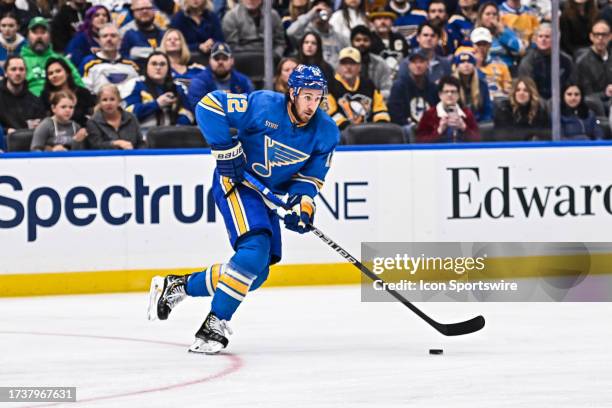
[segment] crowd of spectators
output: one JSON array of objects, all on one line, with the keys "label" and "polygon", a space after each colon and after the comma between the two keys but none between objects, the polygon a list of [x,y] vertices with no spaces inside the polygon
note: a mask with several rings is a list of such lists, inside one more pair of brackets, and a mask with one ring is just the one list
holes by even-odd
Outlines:
[{"label": "crowd of spectators", "polygon": [[[286,0],[273,2],[271,20],[275,71],[274,90],[286,94],[288,76],[299,63],[319,66],[329,82],[329,93],[323,106],[342,131],[367,123],[393,123],[400,126],[407,142],[465,142],[482,140],[482,131],[489,128],[511,140],[547,140],[551,138],[552,84],[551,78],[552,50],[551,0]],[[240,55],[263,55],[264,39],[263,0],[95,0],[92,4],[82,0],[0,0],[0,150],[6,149],[6,136],[24,128],[33,132],[31,150],[130,149],[147,147],[147,132],[158,126],[194,126],[194,107],[205,94],[214,90],[247,94],[262,86],[261,79],[240,71]],[[612,91],[612,59],[610,53],[612,6],[603,0],[561,0],[560,29],[561,139],[596,140],[610,134]]]}]

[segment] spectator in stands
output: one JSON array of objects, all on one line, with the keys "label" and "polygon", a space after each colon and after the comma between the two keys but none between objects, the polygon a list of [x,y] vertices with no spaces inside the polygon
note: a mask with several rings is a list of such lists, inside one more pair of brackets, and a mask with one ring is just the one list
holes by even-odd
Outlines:
[{"label": "spectator in stands", "polygon": [[334,70],[331,65],[326,62],[323,58],[322,49],[322,39],[314,32],[310,32],[305,34],[299,44],[298,53],[298,59],[299,63],[307,65],[317,65],[322,71],[327,80],[329,80],[334,77]]},{"label": "spectator in stands", "polygon": [[308,13],[299,16],[295,22],[287,29],[287,35],[291,42],[296,46],[303,37],[306,32],[315,32],[320,36],[323,42],[322,49],[324,60],[335,68],[338,62],[338,55],[341,49],[349,46],[349,41],[335,27],[330,25],[329,21],[332,12],[331,8],[326,0],[313,0],[312,7]]},{"label": "spectator in stands", "polygon": [[130,150],[136,148],[145,148],[146,146],[138,121],[134,115],[121,109],[121,97],[118,88],[112,84],[107,84],[102,86],[98,94],[97,99],[98,100],[94,115],[87,121],[88,144],[93,149],[117,149]]},{"label": "spectator in stands", "polygon": [[610,103],[610,98],[612,98],[612,59],[609,52],[610,31],[610,27],[605,20],[599,20],[591,27],[590,38],[592,44],[589,50],[579,57],[577,64],[577,77],[585,96],[603,105],[608,110]]},{"label": "spectator in stands", "polygon": [[519,56],[524,53],[526,46],[515,32],[501,23],[499,16],[499,10],[497,4],[492,1],[487,1],[480,6],[476,25],[478,27],[484,27],[490,31],[492,40],[489,52],[490,58],[502,60],[511,70],[515,69]]},{"label": "spectator in stands", "polygon": [[391,30],[393,22],[396,17],[395,13],[381,9],[369,12],[368,16],[374,29],[372,36],[371,52],[383,58],[391,70],[394,76],[398,72],[400,61],[409,55],[409,47],[403,36]]},{"label": "spectator in stands", "polygon": [[561,116],[561,138],[567,140],[595,140],[604,138],[604,133],[598,122],[594,112],[589,109],[584,100],[582,91],[577,83],[571,81],[562,89]]},{"label": "spectator in stands", "polygon": [[407,139],[411,139],[410,136],[414,131],[421,119],[424,113],[431,107],[436,105],[439,102],[436,84],[428,78],[428,62],[427,55],[421,50],[415,50],[408,58],[408,74],[399,77],[393,84],[388,102],[389,111],[392,122],[402,126]]},{"label": "spectator in stands", "polygon": [[306,14],[309,10],[309,0],[291,0],[289,4],[289,8],[284,13],[281,19],[283,27],[285,31],[285,38],[287,46],[285,50],[285,55],[291,55],[295,54],[296,49],[295,49],[293,41],[291,41],[287,32],[289,28],[293,23],[297,21],[298,17]]},{"label": "spectator in stands", "polygon": [[87,137],[87,130],[72,119],[76,101],[74,94],[64,91],[59,91],[54,93],[51,99],[51,106],[52,116],[44,119],[35,130],[31,144],[31,151],[62,151],[83,149],[84,141]]},{"label": "spectator in stands", "polygon": [[583,48],[587,49],[590,45],[589,35],[592,26],[597,20],[599,11],[596,0],[566,0],[563,9],[560,19],[561,49],[565,52],[576,59],[577,56],[576,51]]},{"label": "spectator in stands", "polygon": [[38,15],[37,10],[25,10],[17,6],[15,0],[0,0],[0,15],[5,15],[9,13],[15,15],[18,21],[18,25],[23,29],[24,27],[28,27],[31,19]]},{"label": "spectator in stands", "polygon": [[[543,22],[550,22],[552,19],[551,15],[552,9],[552,0],[521,0],[521,4],[524,4],[531,8],[536,15],[538,21]],[[558,3],[562,6],[565,0]]]},{"label": "spectator in stands", "polygon": [[189,51],[195,55],[199,53],[207,57],[210,55],[210,51],[214,43],[224,41],[224,37],[219,18],[213,11],[213,5],[211,0],[184,0],[182,9],[172,17],[171,23],[171,27],[178,29],[184,35]]},{"label": "spectator in stands", "polygon": [[274,79],[274,90],[285,95],[288,91],[288,79],[290,75],[293,71],[299,64],[298,60],[292,57],[286,57],[281,60],[277,66]]},{"label": "spectator in stands", "polygon": [[409,0],[391,0],[387,6],[387,10],[395,12],[398,16],[393,22],[394,30],[404,37],[408,42],[414,36],[418,28],[423,22],[427,21],[427,14],[426,9],[428,5],[428,2],[423,2],[422,9],[417,2]]},{"label": "spectator in stands", "polygon": [[459,98],[461,85],[458,79],[453,77],[448,76],[440,79],[438,86],[438,94],[440,102],[425,112],[416,129],[416,140],[420,143],[449,143],[479,141],[480,137],[477,123],[470,109],[462,105]]},{"label": "spectator in stands", "polygon": [[163,52],[155,51],[146,59],[144,76],[134,82],[132,91],[125,101],[127,111],[133,113],[139,121],[144,132],[155,126],[180,125],[189,125],[193,123],[193,113],[188,109],[189,104],[184,86],[172,78],[169,58]]},{"label": "spectator in stands", "polygon": [[503,98],[507,98],[512,86],[512,78],[508,66],[503,62],[496,58],[492,58],[489,53],[493,38],[489,30],[484,27],[479,27],[474,29],[470,37],[475,49],[476,67],[485,74],[491,99]]},{"label": "spectator in stands", "polygon": [[[239,4],[228,12],[224,17],[222,21],[222,28],[227,43],[236,54],[245,51],[256,51],[263,52],[264,28],[262,10],[262,0],[241,0]],[[273,48],[275,56],[279,58],[283,55],[286,44],[283,27],[279,14],[275,10],[271,10],[271,17],[273,36]]]},{"label": "spectator in stands", "polygon": [[42,93],[41,98],[48,110],[51,105],[52,94],[61,91],[72,93],[75,97],[75,101],[74,112],[72,117],[79,125],[84,126],[88,118],[93,112],[93,108],[95,105],[95,98],[87,88],[77,85],[68,65],[66,61],[60,58],[50,58],[47,62],[45,69],[46,75],[46,79]]},{"label": "spectator in stands", "polygon": [[46,115],[46,110],[41,100],[29,91],[25,80],[26,76],[26,66],[24,60],[19,56],[10,56],[6,61],[4,69],[5,69],[6,76],[0,87],[0,122],[5,134],[10,134],[18,129],[34,129]]},{"label": "spectator in stands", "polygon": [[285,30],[294,22],[296,21],[298,17],[308,12],[308,5],[309,7],[308,0],[290,0],[288,9],[283,14],[281,19]]},{"label": "spectator in stands", "polygon": [[500,7],[500,17],[503,24],[517,33],[523,42],[529,43],[539,24],[539,18],[536,11],[527,5],[522,5],[520,0],[505,0]]},{"label": "spectator in stands", "polygon": [[382,95],[369,78],[359,76],[362,67],[361,54],[356,48],[348,47],[340,51],[337,73],[334,80],[329,81],[328,108],[327,112],[342,131],[346,126],[373,122],[389,122],[390,118]]},{"label": "spectator in stands", "polygon": [[141,67],[143,67],[148,57],[160,46],[164,31],[155,24],[155,9],[151,0],[132,0],[131,9],[134,20],[126,25],[121,46],[121,54],[126,57],[134,61]]},{"label": "spectator in stands", "polygon": [[[542,98],[547,99],[551,98],[552,94],[551,67],[552,29],[549,23],[543,23],[538,28],[534,36],[536,47],[529,50],[527,54],[521,61],[518,71],[519,76],[527,76],[534,79],[539,93]],[[573,63],[570,57],[561,51],[560,58],[560,82],[562,86],[573,78]]]},{"label": "spectator in stands", "polygon": [[26,63],[28,88],[34,95],[39,96],[42,92],[45,81],[45,77],[47,61],[52,58],[58,58],[64,60],[69,68],[76,85],[83,86],[83,81],[78,71],[69,60],[53,51],[50,46],[49,27],[47,20],[41,17],[35,17],[30,22],[28,26],[27,44],[21,49],[21,55]]},{"label": "spectator in stands", "polygon": [[26,44],[26,40],[18,31],[19,28],[17,19],[14,14],[8,13],[0,18],[0,66],[3,66],[8,57],[14,55],[19,55],[22,47]]},{"label": "spectator in stands", "polygon": [[459,0],[458,3],[459,8],[458,12],[452,15],[447,24],[452,27],[455,31],[460,33],[462,43],[467,43],[469,40],[471,31],[474,29],[478,16],[478,8],[479,0]]},{"label": "spectator in stands", "polygon": [[425,10],[428,4],[428,0],[419,0],[415,1],[411,0],[388,0],[385,5],[385,9],[392,11],[400,17],[404,16],[408,14],[413,10],[417,9],[421,10]]},{"label": "spectator in stands", "polygon": [[368,21],[366,13],[366,0],[342,0],[341,7],[333,13],[330,19],[330,23],[347,42],[351,37],[351,32],[353,28],[360,25],[364,26],[368,26]]},{"label": "spectator in stands", "polygon": [[[428,57],[429,67],[429,77],[434,83],[444,76],[448,76],[452,73],[450,61],[436,54],[436,48],[440,38],[440,30],[427,21],[418,27],[417,32],[417,40],[418,48],[422,50]],[[400,65],[399,75],[406,75],[407,71],[408,63],[405,59]]]},{"label": "spectator in stands", "polygon": [[173,78],[188,87],[192,79],[204,70],[204,66],[197,63],[190,63],[191,59],[191,55],[183,34],[177,29],[171,28],[167,30],[162,39],[162,43],[160,50],[166,53],[170,59]]},{"label": "spectator in stands", "polygon": [[496,106],[494,114],[494,124],[496,132],[505,139],[510,140],[545,140],[550,139],[550,119],[540,100],[540,97],[536,86],[533,80],[528,77],[521,77],[515,81],[511,91],[509,99],[500,101]]},{"label": "spectator in stands", "polygon": [[[25,0],[26,5],[23,8],[28,10],[30,13],[50,19],[57,11],[57,7],[58,5],[51,1],[47,0]],[[24,4],[21,1],[15,2],[21,6]]]},{"label": "spectator in stands", "polygon": [[91,5],[85,0],[69,0],[59,8],[59,10],[53,18],[51,22],[51,36],[53,39],[53,50],[62,54],[73,36],[76,34],[80,24],[85,18],[86,11]]},{"label": "spectator in stands", "polygon": [[392,84],[392,71],[381,57],[371,52],[372,32],[365,26],[355,26],[351,32],[351,42],[352,46],[360,51],[361,55],[361,77],[371,79],[375,86],[381,93],[385,100],[388,98]]},{"label": "spectator in stands", "polygon": [[225,43],[215,43],[212,49],[209,64],[203,71],[193,78],[189,87],[188,95],[190,109],[195,110],[196,105],[206,94],[215,90],[223,90],[233,93],[249,93],[254,91],[254,87],[250,79],[246,76],[234,69],[234,59],[230,47]]},{"label": "spectator in stands", "polygon": [[91,55],[85,58],[80,69],[85,84],[88,89],[96,95],[104,84],[116,84],[123,93],[124,98],[128,96],[126,87],[129,81],[139,76],[138,72],[139,68],[137,64],[130,60],[122,57],[119,51],[119,46],[121,42],[121,37],[118,29],[113,23],[109,23],[99,29],[99,38],[101,50],[94,55]]},{"label": "spectator in stands", "polygon": [[[461,32],[457,30],[454,25],[448,24],[448,17],[447,8],[445,0],[431,0],[427,9],[427,19],[433,27],[439,28],[440,37],[438,47],[439,45],[439,53],[444,56],[452,55],[457,47],[460,46],[463,39]],[[416,46],[416,41],[414,41],[412,46]]]},{"label": "spectator in stands", "polygon": [[66,47],[66,54],[77,68],[80,66],[85,57],[95,53],[100,50],[99,35],[99,29],[111,21],[110,13],[106,7],[99,5],[88,9],[85,15],[85,19],[79,29],[79,31],[70,41]]},{"label": "spectator in stands", "polygon": [[612,27],[612,0],[608,0],[605,6],[600,11],[598,19],[602,19],[607,21],[608,25]]},{"label": "spectator in stands", "polygon": [[462,105],[468,107],[473,114],[477,122],[487,122],[492,121],[493,110],[485,75],[476,68],[475,50],[470,47],[461,47],[455,52],[454,63],[454,72],[453,76],[457,78],[461,84],[460,91],[460,101]]}]

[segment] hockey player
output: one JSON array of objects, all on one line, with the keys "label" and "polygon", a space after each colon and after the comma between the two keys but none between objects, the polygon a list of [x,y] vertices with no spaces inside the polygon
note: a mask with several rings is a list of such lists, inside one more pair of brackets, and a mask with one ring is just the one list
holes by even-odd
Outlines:
[{"label": "hockey player", "polygon": [[[281,235],[278,215],[271,209],[258,191],[243,183],[245,170],[250,172],[275,194],[288,194],[291,209],[284,218],[285,227],[299,233],[308,232],[315,213],[314,197],[318,194],[330,165],[333,152],[339,140],[339,131],[333,120],[319,107],[327,93],[327,84],[320,69],[314,66],[299,65],[288,78],[288,95],[267,91],[259,91],[246,95],[213,91],[202,98],[196,109],[197,122],[210,145],[217,164],[213,177],[213,192],[216,204],[222,214],[235,253],[226,264],[213,264],[204,271],[181,276],[154,277],[151,286],[149,312],[149,319],[165,320],[174,307],[187,296],[213,296],[211,310],[198,331],[189,352],[213,354],[227,347],[230,331],[228,323],[248,292],[256,289],[268,278],[269,266],[281,260]],[[231,138],[230,127],[238,130],[237,137]]]}]

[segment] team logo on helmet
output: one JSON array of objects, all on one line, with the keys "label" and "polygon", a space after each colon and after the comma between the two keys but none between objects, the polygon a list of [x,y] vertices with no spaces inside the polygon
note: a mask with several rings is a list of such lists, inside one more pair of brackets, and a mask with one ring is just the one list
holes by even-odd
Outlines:
[{"label": "team logo on helmet", "polygon": [[320,68],[316,66],[299,64],[291,74],[288,81],[288,86],[292,91],[294,96],[296,96],[301,88],[314,89],[318,89],[322,91],[324,95],[327,93],[327,82]]}]

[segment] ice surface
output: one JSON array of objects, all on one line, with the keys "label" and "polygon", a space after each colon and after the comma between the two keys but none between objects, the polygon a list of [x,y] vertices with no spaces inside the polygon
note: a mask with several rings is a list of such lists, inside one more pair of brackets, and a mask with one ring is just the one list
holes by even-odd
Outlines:
[{"label": "ice surface", "polygon": [[[193,355],[186,351],[209,308],[209,299],[189,298],[179,305],[166,322],[146,321],[147,293],[0,299],[0,386],[76,386],[79,403],[60,406],[125,407],[268,407],[273,408],[318,407],[612,407],[611,303],[421,303],[420,307],[439,321],[452,323],[483,313],[488,323],[481,333],[446,339],[398,303],[361,303],[359,286],[317,288],[265,288],[250,294],[231,323],[235,333],[225,354],[214,356]],[[442,356],[428,355],[429,348],[444,348]],[[33,405],[0,403],[0,407]]]}]

